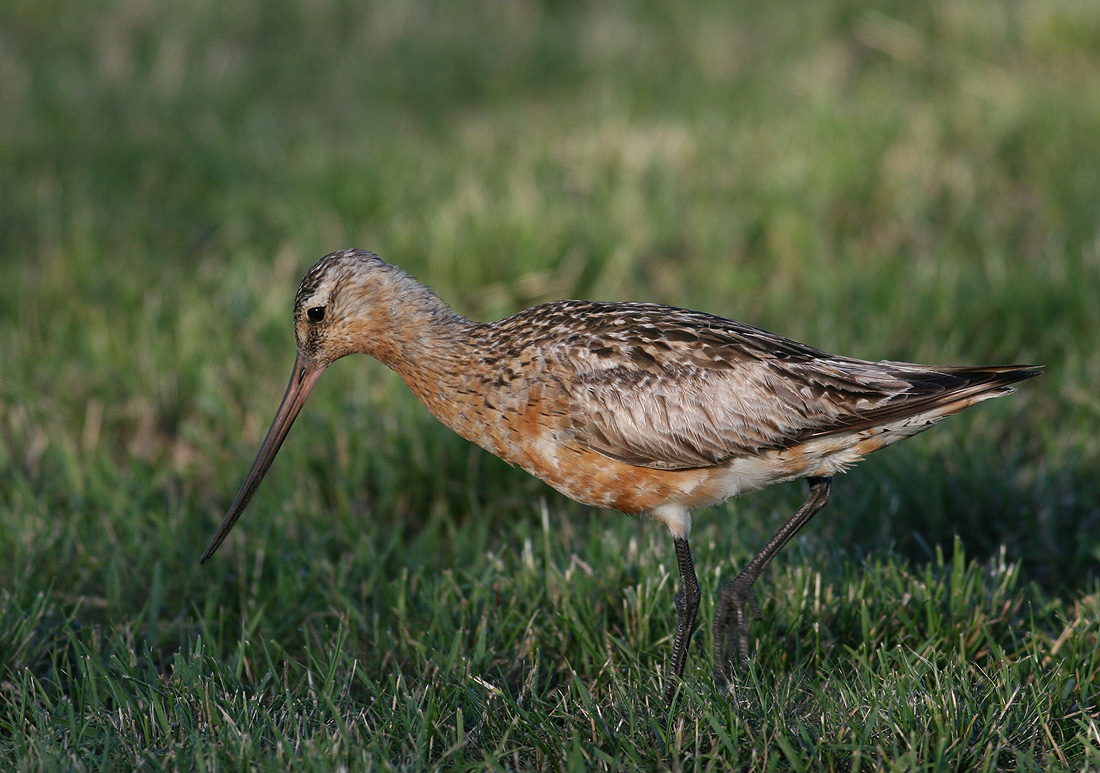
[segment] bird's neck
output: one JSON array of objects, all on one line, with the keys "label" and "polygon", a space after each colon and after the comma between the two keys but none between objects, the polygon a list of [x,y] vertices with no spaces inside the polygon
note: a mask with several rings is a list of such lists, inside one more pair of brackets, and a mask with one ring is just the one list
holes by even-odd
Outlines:
[{"label": "bird's neck", "polygon": [[483,326],[458,314],[427,288],[417,283],[415,287],[406,287],[390,312],[391,323],[385,341],[376,341],[368,352],[398,373],[420,400],[437,416],[446,411],[447,404],[468,377],[476,333]]}]

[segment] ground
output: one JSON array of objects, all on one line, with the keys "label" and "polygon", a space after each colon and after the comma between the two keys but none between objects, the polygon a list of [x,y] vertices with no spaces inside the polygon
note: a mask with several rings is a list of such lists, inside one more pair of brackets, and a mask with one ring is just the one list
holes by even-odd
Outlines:
[{"label": "ground", "polygon": [[[1099,766],[1100,349],[1100,5],[1075,0],[866,4],[843,0],[769,4],[354,3],[320,0],[70,3],[18,0],[0,9],[0,756],[10,769],[730,769],[1085,769]],[[680,699],[671,714],[660,707],[674,618],[675,560],[668,530],[648,521],[580,506],[447,433],[379,363],[348,358],[327,371],[248,512],[210,563],[197,562],[261,442],[294,360],[291,307],[299,278],[318,256],[343,247],[369,248],[425,281],[467,315],[487,320],[544,300],[570,297],[663,302],[727,315],[844,355],[953,364],[1043,363],[1045,375],[874,457],[837,480],[832,502],[761,578],[754,661],[726,697],[710,683],[713,597],[801,501],[804,485],[789,484],[696,513],[692,546],[705,598]]]}]

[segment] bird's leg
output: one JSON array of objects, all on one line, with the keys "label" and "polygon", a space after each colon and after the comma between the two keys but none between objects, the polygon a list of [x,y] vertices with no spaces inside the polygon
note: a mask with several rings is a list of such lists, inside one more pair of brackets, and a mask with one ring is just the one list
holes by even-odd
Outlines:
[{"label": "bird's leg", "polygon": [[761,616],[752,589],[753,584],[770,562],[789,541],[828,501],[831,487],[831,477],[810,477],[810,493],[802,505],[733,581],[726,583],[720,590],[714,625],[715,653],[715,681],[724,687],[733,673],[732,649],[736,646],[741,664],[747,664],[749,653],[749,625],[752,618]]},{"label": "bird's leg", "polygon": [[666,689],[664,703],[666,707],[670,705],[678,682],[685,669],[688,645],[695,626],[695,622],[701,598],[701,593],[687,539],[678,537],[674,539],[681,586],[675,596],[675,604],[677,612],[677,623],[669,672],[670,679]]}]

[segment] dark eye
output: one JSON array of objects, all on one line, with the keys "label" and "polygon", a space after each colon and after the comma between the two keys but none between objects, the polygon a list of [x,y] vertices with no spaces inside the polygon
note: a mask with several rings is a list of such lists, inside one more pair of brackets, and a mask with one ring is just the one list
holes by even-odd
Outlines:
[{"label": "dark eye", "polygon": [[310,321],[315,322],[319,322],[323,320],[325,315],[325,308],[322,306],[315,306],[317,307],[312,307],[307,310],[307,315]]}]

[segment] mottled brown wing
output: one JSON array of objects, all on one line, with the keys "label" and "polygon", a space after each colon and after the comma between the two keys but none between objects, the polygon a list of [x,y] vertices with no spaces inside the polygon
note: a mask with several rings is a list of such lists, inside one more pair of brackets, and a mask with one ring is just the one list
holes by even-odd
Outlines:
[{"label": "mottled brown wing", "polygon": [[560,414],[567,441],[638,466],[672,470],[715,465],[733,457],[754,455],[765,449],[790,447],[820,435],[878,426],[984,392],[1007,391],[1007,384],[1038,374],[1038,369],[1017,366],[998,368],[939,368],[895,362],[870,362],[836,356],[745,324],[704,313],[651,304],[562,301],[536,306],[485,327],[484,366],[501,368],[500,380],[506,381],[525,371],[556,382],[568,405]]},{"label": "mottled brown wing", "polygon": [[575,413],[575,440],[603,454],[644,468],[679,469],[713,465],[734,457],[753,455],[765,449],[790,447],[820,436],[881,426],[984,393],[1012,392],[1010,384],[1041,372],[1029,366],[919,370],[907,374],[901,363],[818,362],[828,379],[834,367],[841,373],[851,372],[849,366],[867,365],[866,375],[884,387],[878,394],[866,392],[866,383],[854,389],[842,385],[840,378],[825,386],[812,367],[785,368],[789,377],[767,375],[767,365],[724,374],[703,371],[660,380],[617,372],[600,386],[586,385],[583,413]]},{"label": "mottled brown wing", "polygon": [[1037,373],[1019,368],[935,368],[905,363],[865,361],[834,356],[765,331],[708,314],[645,304],[585,304],[570,301],[572,311],[585,318],[576,335],[563,337],[560,323],[550,359],[570,366],[553,369],[572,402],[572,441],[633,465],[662,469],[682,469],[714,465],[731,458],[794,445],[823,434],[874,426],[995,388]]},{"label": "mottled brown wing", "polygon": [[681,469],[712,465],[726,459],[795,443],[809,431],[831,426],[854,411],[871,409],[886,395],[906,389],[910,385],[884,373],[855,373],[854,363],[744,324],[703,313],[648,304],[603,304],[569,301],[533,309],[544,331],[536,344],[547,365],[570,399],[571,441],[634,465],[663,469]]},{"label": "mottled brown wing", "polygon": [[883,392],[869,396],[865,390],[847,390],[837,383],[845,379],[832,379],[832,367],[821,361],[823,380],[810,367],[757,360],[722,369],[671,366],[664,376],[628,368],[603,371],[597,376],[578,379],[572,390],[575,440],[610,457],[636,465],[664,469],[679,469],[713,465],[733,457],[754,455],[765,449],[789,447],[818,434],[855,423],[861,409],[871,411],[908,385],[889,378],[882,381]]}]

